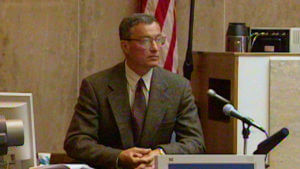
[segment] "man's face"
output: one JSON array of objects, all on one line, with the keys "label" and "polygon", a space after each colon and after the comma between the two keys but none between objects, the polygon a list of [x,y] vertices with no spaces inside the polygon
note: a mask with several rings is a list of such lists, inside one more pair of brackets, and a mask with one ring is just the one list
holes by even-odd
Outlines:
[{"label": "man's face", "polygon": [[159,40],[162,39],[161,30],[159,24],[155,22],[151,23],[153,24],[149,24],[141,23],[137,25],[136,25],[130,29],[131,35],[130,39],[125,41],[122,41],[122,47],[125,54],[128,66],[134,70],[140,71],[147,71],[151,68],[157,66],[159,62],[159,51],[162,45]]}]

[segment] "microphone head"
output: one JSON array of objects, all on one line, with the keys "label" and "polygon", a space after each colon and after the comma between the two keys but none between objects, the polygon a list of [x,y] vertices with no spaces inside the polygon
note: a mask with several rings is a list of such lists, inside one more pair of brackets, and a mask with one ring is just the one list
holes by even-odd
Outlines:
[{"label": "microphone head", "polygon": [[214,95],[215,97],[216,93],[213,89],[209,89],[207,92],[208,95],[213,97]]},{"label": "microphone head", "polygon": [[230,116],[232,111],[233,109],[234,111],[234,109],[233,105],[229,104],[227,104],[223,107],[223,111],[225,115]]}]

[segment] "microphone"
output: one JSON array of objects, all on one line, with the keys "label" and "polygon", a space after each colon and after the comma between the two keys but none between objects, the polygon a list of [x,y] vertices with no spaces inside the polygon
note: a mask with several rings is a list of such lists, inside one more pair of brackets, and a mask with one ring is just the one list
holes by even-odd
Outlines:
[{"label": "microphone", "polygon": [[230,101],[219,95],[212,89],[209,89],[207,92],[208,96],[215,98],[222,102],[226,104],[230,103]]},{"label": "microphone", "polygon": [[267,135],[268,135],[264,128],[261,126],[255,123],[254,120],[248,117],[242,115],[233,107],[234,106],[230,104],[226,104],[223,108],[223,111],[225,115],[233,117],[238,119],[245,123],[248,123],[246,124],[251,125],[255,127],[263,132]]},{"label": "microphone", "polygon": [[268,153],[284,139],[288,136],[289,132],[290,131],[286,128],[283,128],[268,138],[263,141],[257,146],[257,150],[252,153],[254,154],[266,154]]}]

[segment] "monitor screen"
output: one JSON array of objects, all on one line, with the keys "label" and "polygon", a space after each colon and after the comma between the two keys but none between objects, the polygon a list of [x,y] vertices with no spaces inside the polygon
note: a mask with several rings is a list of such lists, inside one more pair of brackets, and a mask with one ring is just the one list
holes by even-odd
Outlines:
[{"label": "monitor screen", "polygon": [[34,125],[33,102],[32,93],[0,93],[0,115],[4,116],[6,120],[22,120],[24,128],[24,146],[8,147],[8,156],[14,157],[14,161],[17,168],[28,168],[37,165],[36,152],[35,136]]},{"label": "monitor screen", "polygon": [[168,169],[219,169],[223,168],[230,169],[265,169],[265,155],[228,155],[230,154],[222,155],[206,155],[201,154],[203,155],[169,155],[157,156],[155,160],[156,165],[156,169],[161,169],[159,168]]},{"label": "monitor screen", "polygon": [[238,164],[234,163],[230,164],[219,164],[212,163],[208,164],[169,164],[169,169],[255,169],[254,166],[254,164]]}]

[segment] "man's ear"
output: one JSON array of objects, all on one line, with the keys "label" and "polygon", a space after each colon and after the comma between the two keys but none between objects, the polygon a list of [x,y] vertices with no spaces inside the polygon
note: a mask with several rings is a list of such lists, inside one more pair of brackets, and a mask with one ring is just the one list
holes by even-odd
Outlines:
[{"label": "man's ear", "polygon": [[121,40],[120,44],[121,42],[121,47],[123,51],[123,52],[127,54],[129,51],[129,43],[128,45],[127,41]]}]

